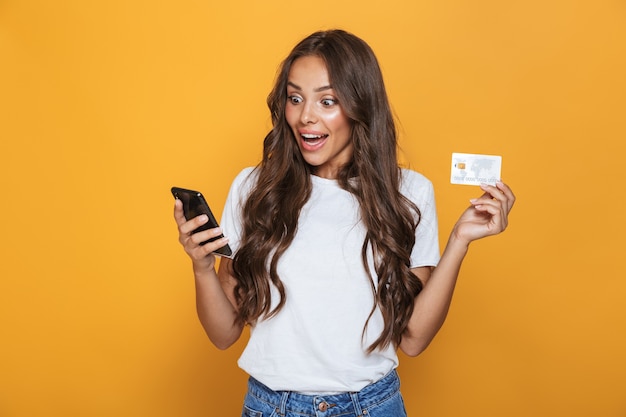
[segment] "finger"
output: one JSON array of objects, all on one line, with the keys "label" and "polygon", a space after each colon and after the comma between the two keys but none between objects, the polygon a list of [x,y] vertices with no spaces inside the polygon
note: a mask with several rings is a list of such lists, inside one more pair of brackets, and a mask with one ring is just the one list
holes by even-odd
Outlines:
[{"label": "finger", "polygon": [[204,251],[208,254],[212,253],[225,246],[228,244],[229,240],[227,237],[222,237],[206,244],[202,247]]},{"label": "finger", "polygon": [[192,234],[190,237],[191,242],[199,245],[199,244],[220,236],[222,232],[221,228],[217,227],[218,228],[213,228],[205,230]]},{"label": "finger", "polygon": [[486,194],[476,199],[471,199],[470,202],[474,208],[480,208],[479,212],[480,211],[486,212],[492,215],[498,214],[504,216],[506,216],[508,212],[506,210],[506,202],[500,199],[492,197],[490,193],[486,193]]},{"label": "finger", "polygon": [[515,202],[516,198],[514,194],[508,185],[501,181],[496,182],[496,187],[501,190],[506,197],[507,199],[507,208],[509,212],[511,208],[512,208]]},{"label": "finger", "polygon": [[508,219],[507,212],[504,207],[505,203],[495,199],[482,200],[478,199],[472,202],[472,203],[477,211],[485,214],[490,216],[490,221],[498,230],[502,231],[507,227],[508,223]]},{"label": "finger", "polygon": [[491,198],[488,199],[484,198],[479,199],[474,199],[470,200],[470,202],[474,208],[481,212],[486,212],[493,215],[502,213],[502,204],[498,201]]},{"label": "finger", "polygon": [[503,204],[501,200],[505,198],[502,196],[497,196],[495,197],[492,195],[493,191],[485,191],[484,194],[477,198],[470,199],[470,203],[474,206],[481,205],[481,204],[494,205],[494,204],[500,206]]},{"label": "finger", "polygon": [[479,213],[485,217],[485,222],[483,223],[487,230],[489,231],[488,234],[496,234],[500,233],[505,230],[508,224],[506,218],[500,209],[488,204],[482,204],[474,207],[474,209]]},{"label": "finger", "polygon": [[482,184],[481,188],[493,198],[497,199],[503,202],[508,213],[511,208],[515,200],[515,197],[509,187],[501,181],[497,181],[495,186],[486,184]]},{"label": "finger", "polygon": [[187,221],[186,220],[184,216],[183,207],[182,201],[178,199],[175,200],[174,211],[174,217],[176,221],[177,224],[180,225]]},{"label": "finger", "polygon": [[201,246],[196,246],[193,250],[189,251],[190,256],[194,259],[200,260],[208,256],[214,256],[212,253],[223,247],[229,242],[228,238],[223,237],[216,240],[205,244]]},{"label": "finger", "polygon": [[508,214],[510,211],[515,201],[515,197],[509,187],[500,181],[498,181],[495,186],[488,185],[484,184],[480,186],[490,197],[497,200],[501,202],[505,213]]},{"label": "finger", "polygon": [[470,202],[474,205],[479,203],[477,202],[484,203],[495,200],[494,199],[493,196],[488,192],[486,192],[477,198],[470,199]]},{"label": "finger", "polygon": [[499,199],[497,200],[504,201],[506,198],[504,192],[497,187],[493,185],[485,184],[481,184],[480,187],[487,194],[492,198]]},{"label": "finger", "polygon": [[181,235],[188,235],[201,226],[208,222],[208,216],[202,214],[188,221],[184,220],[184,215],[183,218],[183,224],[179,223],[179,231]]}]

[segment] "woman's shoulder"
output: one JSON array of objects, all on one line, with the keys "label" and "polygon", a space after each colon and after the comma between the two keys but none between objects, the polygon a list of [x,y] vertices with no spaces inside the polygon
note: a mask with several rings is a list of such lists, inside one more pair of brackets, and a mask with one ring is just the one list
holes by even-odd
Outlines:
[{"label": "woman's shoulder", "polygon": [[408,187],[409,189],[418,188],[432,188],[432,183],[427,177],[420,173],[411,169],[405,168],[401,168],[401,189]]},{"label": "woman's shoulder", "polygon": [[241,170],[236,176],[233,181],[233,186],[237,186],[238,188],[242,186],[250,186],[255,183],[258,176],[258,173],[256,167],[250,166],[251,167],[246,167]]},{"label": "woman's shoulder", "polygon": [[249,194],[256,184],[256,180],[258,176],[257,171],[254,167],[246,167],[239,171],[239,172],[232,181],[230,186],[229,197],[230,199],[234,199],[237,201],[241,201],[245,199]]},{"label": "woman's shoulder", "polygon": [[400,192],[406,197],[415,203],[419,206],[423,206],[431,203],[434,199],[434,189],[431,181],[421,173],[407,168],[401,168],[401,175]]}]

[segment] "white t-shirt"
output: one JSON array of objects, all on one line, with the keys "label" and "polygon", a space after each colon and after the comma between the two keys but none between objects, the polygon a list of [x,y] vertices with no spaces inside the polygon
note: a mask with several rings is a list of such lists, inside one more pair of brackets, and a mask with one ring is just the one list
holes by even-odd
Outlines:
[{"label": "white t-shirt", "polygon": [[[399,364],[394,346],[368,354],[367,349],[383,330],[383,318],[378,308],[371,318],[364,336],[363,330],[374,303],[370,280],[362,264],[361,251],[365,236],[365,229],[360,219],[358,202],[354,196],[340,187],[336,181],[312,176],[312,195],[302,209],[295,238],[278,263],[278,273],[286,292],[286,303],[277,315],[267,320],[260,319],[251,329],[250,339],[238,362],[239,366],[253,377],[274,390],[287,390],[311,393],[357,391],[383,377]],[[411,267],[435,266],[439,260],[438,228],[432,183],[420,174],[403,168],[402,173],[401,192],[419,207],[422,217],[416,232],[416,241],[411,256]],[[246,168],[234,180],[225,205],[221,226],[233,250],[238,250],[242,231],[240,210],[248,194],[255,183],[256,175],[252,168]],[[273,287],[272,304],[276,304],[279,296]],[[374,272],[370,253],[370,271]]]}]

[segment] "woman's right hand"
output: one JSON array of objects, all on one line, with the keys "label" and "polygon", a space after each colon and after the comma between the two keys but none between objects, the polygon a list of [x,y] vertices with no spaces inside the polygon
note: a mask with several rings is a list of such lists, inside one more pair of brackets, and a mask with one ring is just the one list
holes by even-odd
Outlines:
[{"label": "woman's right hand", "polygon": [[237,321],[236,302],[234,292],[236,281],[229,273],[229,259],[223,258],[220,264],[220,272],[218,276],[215,270],[216,257],[213,252],[228,243],[228,239],[224,237],[202,245],[201,243],[218,236],[222,233],[221,228],[213,228],[193,234],[194,230],[206,223],[208,219],[205,214],[186,221],[181,200],[175,200],[174,215],[179,230],[179,241],[192,261],[194,273],[196,290],[196,306],[199,319],[208,336],[214,345],[220,349],[226,349],[239,339],[244,326]]},{"label": "woman's right hand", "polygon": [[197,272],[214,269],[216,259],[213,252],[228,243],[228,238],[224,237],[202,245],[199,244],[217,236],[223,233],[220,228],[213,228],[192,234],[193,231],[207,222],[209,218],[205,215],[201,215],[187,221],[184,215],[182,203],[178,198],[175,202],[174,213],[174,217],[178,227],[179,237],[179,241],[190,258],[193,262],[194,268]]}]

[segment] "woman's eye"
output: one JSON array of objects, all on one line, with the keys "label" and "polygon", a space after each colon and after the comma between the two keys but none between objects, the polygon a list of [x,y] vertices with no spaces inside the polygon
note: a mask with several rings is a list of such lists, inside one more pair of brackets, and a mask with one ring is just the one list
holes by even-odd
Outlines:
[{"label": "woman's eye", "polygon": [[325,106],[331,106],[336,104],[337,103],[335,99],[327,98],[325,99],[324,99],[320,102]]},{"label": "woman's eye", "polygon": [[293,104],[298,104],[302,102],[302,98],[301,98],[297,96],[288,96],[288,101],[289,101]]}]

